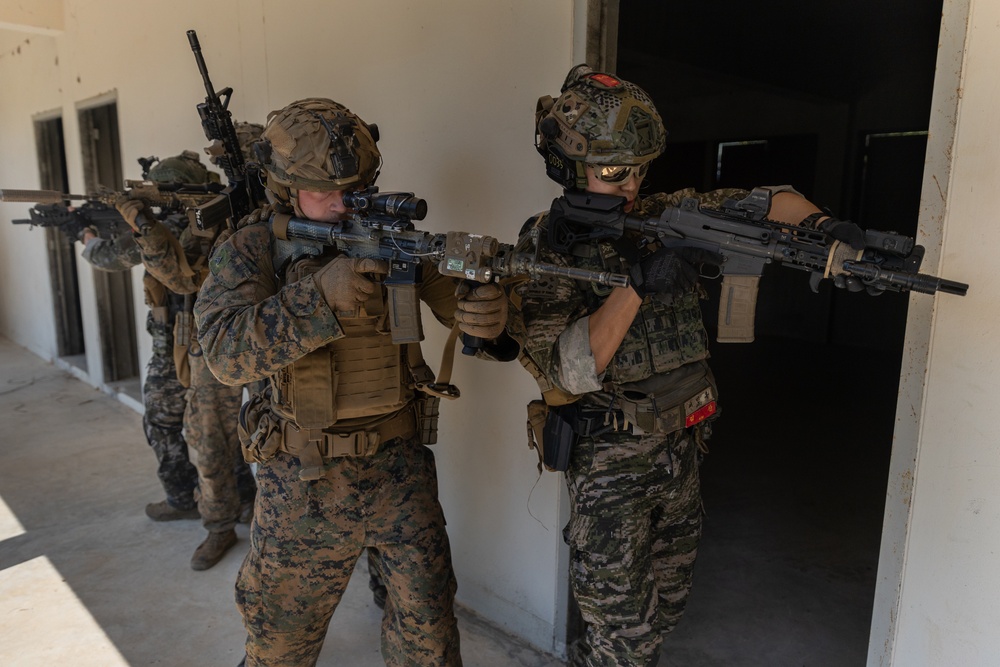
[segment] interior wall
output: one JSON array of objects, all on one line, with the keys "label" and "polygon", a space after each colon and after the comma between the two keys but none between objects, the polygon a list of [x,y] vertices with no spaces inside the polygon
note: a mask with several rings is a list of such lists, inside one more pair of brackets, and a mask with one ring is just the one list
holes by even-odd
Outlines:
[{"label": "interior wall", "polygon": [[[267,112],[302,96],[331,96],[380,127],[385,167],[378,183],[385,190],[411,190],[428,201],[430,213],[420,227],[429,231],[461,230],[487,233],[512,243],[523,221],[558,195],[533,148],[533,113],[537,97],[556,92],[573,60],[579,2],[515,0],[473,4],[459,0],[242,1],[148,3],[65,0],[65,31],[51,38],[13,31],[0,32],[0,81],[19,94],[0,97],[0,186],[36,189],[38,176],[31,126],[32,114],[57,108],[63,110],[71,190],[83,189],[76,110],[81,102],[108,95],[117,101],[125,178],[139,178],[138,156],[172,154],[206,145],[194,106],[206,96],[184,31],[196,28],[215,89],[234,87],[231,109],[236,119],[263,122]],[[561,478],[548,474],[536,480],[535,458],[525,441],[525,403],[538,392],[529,376],[516,364],[501,365],[459,358],[453,375],[464,396],[442,407],[442,428],[436,448],[441,498],[447,518],[459,584],[458,601],[543,649],[560,651],[565,600],[565,561],[561,533],[565,499]],[[28,206],[0,203],[0,333],[49,360],[57,354],[43,234],[10,226],[9,219],[25,216]],[[90,266],[79,261],[87,351],[98,350]],[[426,356],[435,368],[445,331],[425,316]],[[144,331],[145,308],[135,294],[138,330]],[[140,363],[147,361],[151,342],[141,334]]]}]

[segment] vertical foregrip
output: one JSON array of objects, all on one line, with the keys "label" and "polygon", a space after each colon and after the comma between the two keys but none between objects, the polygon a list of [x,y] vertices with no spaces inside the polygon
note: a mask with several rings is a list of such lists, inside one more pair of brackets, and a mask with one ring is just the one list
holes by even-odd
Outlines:
[{"label": "vertical foregrip", "polygon": [[722,283],[719,309],[717,341],[721,343],[748,343],[754,340],[755,311],[760,275],[724,275]]}]

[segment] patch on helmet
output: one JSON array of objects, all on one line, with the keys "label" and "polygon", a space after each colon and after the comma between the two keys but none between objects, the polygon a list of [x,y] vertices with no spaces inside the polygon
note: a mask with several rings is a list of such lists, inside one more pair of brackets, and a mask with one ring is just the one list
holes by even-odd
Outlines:
[{"label": "patch on helmet", "polygon": [[607,89],[612,89],[620,87],[623,83],[621,80],[606,73],[594,73],[584,77],[599,87]]},{"label": "patch on helmet", "polygon": [[637,106],[633,106],[628,115],[625,126],[624,135],[633,138],[634,142],[633,152],[637,155],[644,155],[655,152],[659,149],[660,140],[659,123],[651,114]]}]

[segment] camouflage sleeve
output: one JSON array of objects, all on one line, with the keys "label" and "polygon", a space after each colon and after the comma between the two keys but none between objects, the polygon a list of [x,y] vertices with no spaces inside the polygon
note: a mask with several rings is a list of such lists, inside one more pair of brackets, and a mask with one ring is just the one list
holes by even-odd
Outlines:
[{"label": "camouflage sleeve", "polygon": [[[524,329],[523,353],[528,355],[548,381],[568,393],[577,394],[599,388],[594,361],[589,342],[589,327],[584,296],[574,281],[555,277],[544,277],[526,283],[518,288],[521,299],[521,317]],[[568,267],[570,262],[563,255],[551,252],[542,240],[541,260]]]},{"label": "camouflage sleeve", "polygon": [[97,269],[110,272],[127,270],[142,263],[140,250],[134,239],[133,235],[129,233],[120,235],[113,239],[94,238],[87,243],[82,254],[83,258]]},{"label": "camouflage sleeve", "polygon": [[[636,213],[643,215],[659,215],[668,207],[678,207],[685,198],[697,198],[703,206],[715,209],[719,208],[726,199],[730,198],[739,200],[746,197],[750,192],[744,189],[732,188],[726,188],[700,193],[693,188],[688,188],[671,193],[658,193],[642,197],[637,208]],[[791,190],[790,186],[776,186],[773,192],[784,191],[784,187]]]},{"label": "camouflage sleeve", "polygon": [[223,384],[238,385],[265,378],[321,346],[344,335],[336,317],[327,304],[313,276],[282,286],[278,283],[272,262],[272,238],[268,225],[256,224],[239,230],[223,244],[216,246],[209,263],[210,272],[201,289],[195,307],[198,336],[208,366]]},{"label": "camouflage sleeve", "polygon": [[182,269],[178,256],[179,244],[165,225],[156,220],[145,233],[135,239],[141,251],[142,260],[148,272],[170,290],[179,294],[192,294],[197,292],[205,274],[202,270],[187,274]]}]

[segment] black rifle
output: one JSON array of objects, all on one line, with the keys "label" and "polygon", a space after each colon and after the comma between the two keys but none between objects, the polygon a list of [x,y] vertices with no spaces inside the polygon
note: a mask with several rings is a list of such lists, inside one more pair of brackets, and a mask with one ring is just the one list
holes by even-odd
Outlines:
[{"label": "black rifle", "polygon": [[[0,202],[38,203],[30,212],[31,220],[15,220],[15,224],[32,224],[40,226],[60,226],[85,221],[76,231],[91,223],[98,230],[101,237],[105,238],[103,231],[115,234],[115,226],[119,221],[125,230],[130,229],[116,209],[116,205],[123,200],[138,200],[151,209],[158,209],[162,212],[186,212],[216,198],[222,186],[218,184],[159,183],[150,181],[125,180],[125,190],[120,192],[103,188],[94,193],[86,195],[66,194],[50,190],[0,189]],[[85,203],[68,210],[69,204],[80,199]],[[76,217],[73,213],[79,213],[81,217]]]},{"label": "black rifle", "polygon": [[743,200],[726,200],[720,210],[701,208],[697,199],[685,199],[679,207],[669,207],[658,217],[645,217],[624,213],[625,198],[570,191],[553,201],[549,219],[549,244],[556,252],[569,253],[575,244],[617,239],[630,230],[658,240],[668,247],[697,247],[721,254],[724,259],[720,270],[723,280],[720,304],[718,341],[723,342],[752,342],[758,282],[765,265],[774,262],[811,272],[810,285],[816,292],[822,279],[841,273],[853,276],[872,289],[903,292],[911,290],[931,294],[938,292],[965,296],[969,285],[918,273],[925,249],[914,243],[914,239],[897,233],[867,230],[864,250],[858,251],[820,231],[804,229],[768,220],[771,193],[757,187]]},{"label": "black rifle", "polygon": [[232,88],[228,87],[216,92],[210,80],[197,35],[194,30],[187,30],[187,36],[202,78],[207,94],[204,102],[196,105],[206,137],[212,142],[206,149],[213,161],[223,169],[229,184],[216,199],[192,209],[192,217],[198,229],[207,230],[227,222],[232,226],[267,200],[256,170],[250,169],[243,155],[228,106],[233,92]]},{"label": "black rifle", "polygon": [[[64,203],[36,204],[29,212],[30,219],[14,219],[12,224],[27,224],[33,227],[57,227],[74,241],[84,228],[91,227],[95,229],[98,236],[105,239],[113,239],[131,230],[123,218],[114,207],[100,202],[88,202],[71,210]],[[4,191],[0,191],[0,200],[9,201],[2,197]]]},{"label": "black rifle", "polygon": [[[481,284],[504,278],[523,277],[534,279],[547,275],[587,281],[607,286],[627,286],[629,277],[618,274],[565,267],[538,261],[534,255],[514,251],[514,245],[501,243],[493,237],[463,232],[431,233],[415,229],[412,220],[422,220],[427,212],[426,202],[410,193],[379,193],[376,186],[344,195],[344,205],[353,210],[346,220],[335,223],[320,222],[297,218],[284,214],[273,214],[270,219],[276,238],[297,239],[321,246],[333,246],[349,257],[383,259],[389,263],[389,272],[383,283],[388,289],[390,308],[389,321],[393,342],[398,344],[420,341],[423,337],[416,286],[421,282],[422,261],[433,261],[441,274]],[[465,336],[465,354],[471,354],[481,342]]]}]

